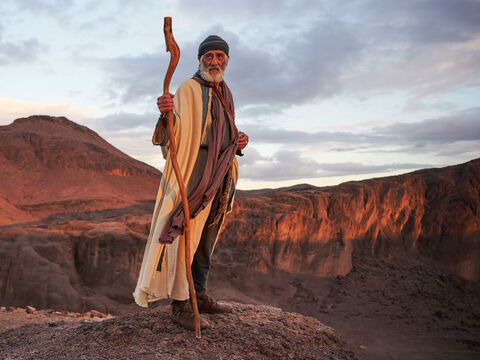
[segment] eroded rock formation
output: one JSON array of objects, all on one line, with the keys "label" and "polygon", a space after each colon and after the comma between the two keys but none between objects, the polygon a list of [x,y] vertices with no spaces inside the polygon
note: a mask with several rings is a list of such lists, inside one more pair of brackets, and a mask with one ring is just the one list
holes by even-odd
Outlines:
[{"label": "eroded rock formation", "polygon": [[[133,300],[131,294],[135,285],[142,258],[160,175],[158,171],[125,155],[111,146],[93,132],[66,119],[36,116],[15,121],[12,125],[0,127],[0,164],[3,168],[0,196],[2,226],[0,230],[0,304],[11,306],[31,306],[76,311],[95,309],[105,312],[122,312]],[[479,198],[480,159],[468,163],[441,169],[422,170],[406,175],[346,183],[336,186],[319,188],[307,185],[275,190],[262,190],[238,193],[233,212],[227,219],[215,261],[234,270],[240,278],[245,267],[268,275],[280,271],[294,275],[329,277],[348,274],[352,267],[352,254],[366,254],[380,257],[409,252],[428,257],[466,279],[478,280],[480,276],[479,254],[480,230]]]},{"label": "eroded rock formation", "polygon": [[242,247],[249,253],[249,263],[257,269],[266,272],[274,268],[289,272],[323,276],[345,275],[351,270],[352,251],[386,257],[397,252],[416,252],[438,261],[460,276],[473,281],[480,280],[480,159],[463,164],[439,169],[421,170],[405,175],[345,183],[337,186],[318,188],[306,184],[284,189],[243,192],[238,195],[232,216],[228,217],[223,237],[226,245],[233,248]]}]

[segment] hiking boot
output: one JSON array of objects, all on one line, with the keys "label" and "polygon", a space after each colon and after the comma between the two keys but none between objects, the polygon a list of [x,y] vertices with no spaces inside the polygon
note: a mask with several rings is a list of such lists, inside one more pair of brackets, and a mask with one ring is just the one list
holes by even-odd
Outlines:
[{"label": "hiking boot", "polygon": [[[181,326],[187,329],[191,330],[195,330],[195,323],[194,314],[189,304],[189,300],[181,301],[177,300],[173,300],[171,304],[170,318],[176,323]],[[207,327],[210,325],[207,320],[200,317],[200,328],[202,329]]]},{"label": "hiking boot", "polygon": [[206,290],[196,293],[197,303],[199,312],[204,313],[228,313],[232,312],[233,307],[231,305],[224,303],[220,303],[215,300],[206,294]]}]

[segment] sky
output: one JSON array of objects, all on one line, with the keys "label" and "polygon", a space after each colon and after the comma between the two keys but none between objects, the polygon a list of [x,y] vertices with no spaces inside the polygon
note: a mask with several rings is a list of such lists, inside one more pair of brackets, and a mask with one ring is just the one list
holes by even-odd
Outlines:
[{"label": "sky", "polygon": [[197,70],[197,46],[208,35],[217,34],[230,45],[230,60],[224,76],[234,96],[237,128],[249,135],[250,142],[239,161],[240,171],[239,189],[274,188],[304,183],[320,186],[333,185],[346,181],[401,174],[419,169],[459,164],[480,156],[480,0],[373,0],[369,1],[297,0],[244,0],[240,1],[146,0],[1,0],[0,5],[0,125],[7,125],[17,118],[38,114],[66,117],[75,122],[89,127],[122,151],[161,170],[165,164],[160,149],[151,145],[151,136],[158,117],[156,99],[163,91],[163,80],[170,56],[164,49],[163,16],[173,17],[173,33],[181,51],[180,61],[172,80],[171,93]]}]

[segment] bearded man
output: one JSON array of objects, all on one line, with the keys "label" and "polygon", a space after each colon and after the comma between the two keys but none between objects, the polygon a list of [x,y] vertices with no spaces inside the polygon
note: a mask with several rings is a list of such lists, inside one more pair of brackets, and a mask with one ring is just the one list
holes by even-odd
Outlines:
[{"label": "bearded man", "polygon": [[[222,313],[231,311],[231,306],[216,301],[206,294],[207,281],[213,250],[226,213],[231,210],[238,174],[238,166],[235,154],[241,155],[241,150],[248,144],[248,137],[237,130],[234,121],[234,107],[232,95],[223,78],[229,58],[229,46],[223,39],[215,35],[209,35],[199,46],[198,53],[199,69],[194,76],[181,84],[175,95],[163,95],[157,99],[158,108],[163,115],[173,109],[178,162],[186,187],[191,217],[191,253],[194,254],[191,266],[196,293],[199,312]],[[134,296],[136,303],[147,308],[149,302],[168,297],[172,299],[170,316],[173,321],[188,329],[195,330],[193,311],[189,302],[188,283],[186,277],[185,259],[184,222],[180,191],[174,173],[170,157],[167,150],[165,167],[161,180],[154,210],[151,227]],[[208,326],[206,319],[200,318],[201,328]]]}]

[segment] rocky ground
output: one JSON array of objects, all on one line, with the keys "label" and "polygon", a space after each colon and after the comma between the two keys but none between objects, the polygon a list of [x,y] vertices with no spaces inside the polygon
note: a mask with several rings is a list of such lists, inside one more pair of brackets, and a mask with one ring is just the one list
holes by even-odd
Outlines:
[{"label": "rocky ground", "polygon": [[26,308],[4,307],[0,307],[0,328],[2,333],[8,330],[31,324],[40,324],[47,323],[51,326],[56,323],[61,322],[73,323],[78,322],[85,322],[100,321],[106,319],[112,318],[115,316],[104,314],[94,310],[89,311],[85,313],[78,313],[62,311],[57,311],[52,309],[38,310],[28,305]]},{"label": "rocky ground", "polygon": [[[332,286],[328,295],[322,302],[315,317],[332,326],[357,345],[359,355],[369,359],[469,359],[480,358],[480,287],[478,283],[470,282],[442,270],[439,265],[425,259],[406,254],[388,259],[378,259],[363,257],[356,264],[352,272],[344,278],[337,278]],[[311,311],[300,311],[307,314],[315,312]]]},{"label": "rocky ground", "polygon": [[[130,314],[113,317],[95,311],[82,314],[72,312],[48,310],[31,311],[23,308],[0,308],[0,358],[13,359],[21,358],[41,359],[50,357],[52,353],[66,354],[70,351],[95,359],[109,358],[127,358],[136,352],[139,359],[155,359],[155,354],[163,358],[193,359],[190,347],[196,345],[204,358],[252,358],[290,358],[353,358],[352,351],[360,359],[437,359],[441,360],[480,359],[480,284],[468,281],[446,272],[437,264],[412,253],[381,259],[366,256],[354,257],[352,270],[347,276],[330,279],[288,274],[284,272],[265,274],[235,266],[228,267],[221,263],[229,250],[218,247],[209,287],[212,294],[218,298],[256,304],[269,304],[279,308],[237,304],[233,316],[208,317],[215,325],[214,329],[205,330],[201,341],[196,343],[191,332],[175,327],[168,318],[166,301],[160,302],[145,310],[132,304]],[[337,336],[324,344],[323,324],[332,328],[346,340],[347,346]],[[173,344],[175,351],[170,347],[163,349],[165,343]],[[322,357],[319,349],[325,349]]]},{"label": "rocky ground", "polygon": [[380,259],[363,254],[354,256],[352,270],[346,277],[324,278],[280,272],[265,274],[244,269],[238,266],[231,268],[220,259],[229,259],[228,249],[219,249],[210,284],[212,291],[218,298],[239,299],[246,302],[267,303],[289,311],[313,317],[337,330],[347,341],[360,359],[378,360],[382,359],[450,359],[480,359],[480,283],[466,280],[445,271],[439,264],[414,254],[406,254]]},{"label": "rocky ground", "polygon": [[234,310],[232,314],[212,315],[205,315],[212,326],[208,329],[202,330],[202,339],[196,339],[194,332],[179,327],[171,322],[168,316],[168,306],[159,306],[122,317],[101,319],[97,317],[83,316],[65,314],[63,318],[50,318],[50,314],[38,313],[28,314],[30,319],[29,324],[25,323],[26,314],[18,309],[11,311],[0,311],[1,324],[7,319],[10,323],[9,329],[0,330],[0,354],[2,359],[183,359],[357,359],[343,339],[332,329],[315,319],[285,312],[275,307],[246,305],[233,302]]}]

